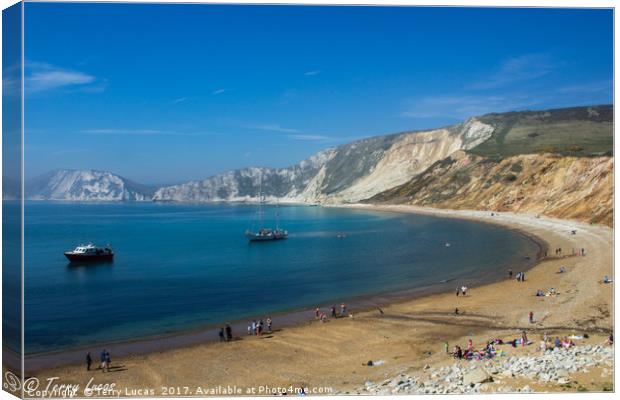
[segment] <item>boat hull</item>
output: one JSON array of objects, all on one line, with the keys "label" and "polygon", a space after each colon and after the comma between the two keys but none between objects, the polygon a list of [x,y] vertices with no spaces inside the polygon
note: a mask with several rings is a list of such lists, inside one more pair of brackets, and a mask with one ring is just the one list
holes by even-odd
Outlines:
[{"label": "boat hull", "polygon": [[104,254],[95,254],[93,255],[77,254],[69,252],[65,252],[64,254],[67,259],[71,262],[92,262],[113,261],[114,253]]},{"label": "boat hull", "polygon": [[287,238],[287,234],[275,234],[263,235],[247,234],[246,236],[248,237],[249,241],[254,242],[272,241],[277,240],[282,240]]}]

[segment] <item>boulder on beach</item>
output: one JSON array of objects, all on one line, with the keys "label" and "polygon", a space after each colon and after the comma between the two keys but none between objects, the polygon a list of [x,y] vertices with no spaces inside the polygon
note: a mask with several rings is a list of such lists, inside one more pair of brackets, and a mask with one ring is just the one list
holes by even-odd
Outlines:
[{"label": "boulder on beach", "polygon": [[484,369],[480,368],[475,369],[468,372],[463,375],[463,385],[468,386],[473,386],[476,384],[481,383],[492,382],[493,378]]}]

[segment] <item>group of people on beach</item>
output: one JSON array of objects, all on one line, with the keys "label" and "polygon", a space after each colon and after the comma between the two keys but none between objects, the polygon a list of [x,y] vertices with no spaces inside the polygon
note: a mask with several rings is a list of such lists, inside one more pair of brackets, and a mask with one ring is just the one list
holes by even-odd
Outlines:
[{"label": "group of people on beach", "polygon": [[[555,337],[555,339],[549,339],[546,334],[543,338],[540,343],[540,349],[543,353],[548,350],[552,350],[555,348],[568,348],[573,347],[576,345],[574,341],[569,338],[570,337],[564,336],[563,338]],[[583,338],[582,336],[578,338]]]},{"label": "group of people on beach", "polygon": [[[103,349],[100,354],[100,369],[104,372],[109,372],[109,369],[111,365],[111,357],[109,352],[105,349]],[[91,371],[92,361],[93,361],[90,353],[89,351],[86,355],[86,361],[87,371]]]},{"label": "group of people on beach", "polygon": [[[273,333],[273,321],[271,317],[267,317],[264,322],[262,319],[252,321],[247,327],[247,332],[248,336],[260,336],[264,333]],[[232,328],[231,328],[230,324],[226,324],[226,326],[219,329],[219,338],[220,342],[228,342],[233,340]],[[331,318],[345,317],[350,316],[346,304],[342,303],[338,313],[336,306],[332,305],[330,308],[330,312]],[[315,319],[319,320],[323,322],[327,322],[328,317],[326,313],[322,311],[320,307],[315,308]]]},{"label": "group of people on beach", "polygon": [[471,337],[468,341],[466,349],[464,349],[458,345],[454,346],[452,352],[449,352],[449,346],[448,342],[444,342],[444,348],[446,353],[447,353],[456,359],[474,360],[489,359],[499,355],[499,356],[504,355],[504,351],[496,348],[497,345],[511,345],[512,347],[523,346],[533,343],[528,340],[526,331],[522,331],[521,337],[507,341],[497,338],[492,339],[486,342],[482,349],[476,350]]},{"label": "group of people on beach", "polygon": [[[247,330],[248,335],[260,336],[264,333],[265,329],[265,323],[262,318],[258,322],[254,320],[248,325]],[[271,317],[266,317],[266,332],[271,333],[272,331],[272,321]]]},{"label": "group of people on beach", "polygon": [[[448,341],[444,342],[444,351],[455,359],[472,360],[490,359],[496,356],[504,356],[505,352],[496,348],[497,345],[509,345],[515,348],[520,346],[523,347],[534,343],[528,339],[527,332],[523,330],[520,338],[504,341],[498,338],[492,339],[486,342],[482,349],[475,349],[471,337],[465,349],[458,345],[455,346],[450,353]],[[576,346],[574,340],[588,339],[588,333],[578,336],[568,336],[551,338],[545,333],[541,339],[539,349],[543,352],[555,349],[567,349]],[[613,332],[603,343],[611,347],[614,343]],[[530,311],[530,321],[533,321],[533,313]]]},{"label": "group of people on beach", "polygon": [[[577,256],[577,255],[581,256],[585,256],[586,254],[585,248],[582,248],[578,249],[572,248],[572,252],[571,255],[573,256]],[[563,255],[561,246],[555,249],[555,255],[560,257]]]},{"label": "group of people on beach", "polygon": [[[526,281],[525,280],[525,272],[518,272],[515,277],[517,281],[522,282]],[[513,278],[513,271],[514,270],[510,269],[508,271],[508,278],[511,279]]]},{"label": "group of people on beach", "polygon": [[462,296],[466,296],[467,294],[468,288],[465,286],[460,286],[462,287],[457,287],[456,292],[456,296],[458,297],[460,293]]},{"label": "group of people on beach", "polygon": [[[330,316],[335,319],[341,317],[345,317],[349,316],[346,304],[341,302],[339,314],[337,311],[337,307],[333,304],[330,308]],[[319,320],[326,323],[328,318],[326,313],[322,311],[320,307],[315,308],[315,319]]]},{"label": "group of people on beach", "polygon": [[[503,342],[498,339],[492,340],[487,342],[483,348],[479,350],[474,349],[473,342],[470,338],[468,342],[467,348],[464,350],[461,346],[457,345],[455,346],[450,354],[456,359],[474,360],[489,359],[499,355],[503,354],[503,351],[498,351],[495,347],[496,344],[502,344]],[[448,351],[448,342],[445,342],[444,346],[447,353]]]}]

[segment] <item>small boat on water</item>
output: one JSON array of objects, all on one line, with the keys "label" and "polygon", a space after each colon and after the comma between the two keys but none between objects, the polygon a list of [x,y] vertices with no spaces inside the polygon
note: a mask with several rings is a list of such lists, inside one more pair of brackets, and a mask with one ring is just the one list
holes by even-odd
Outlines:
[{"label": "small boat on water", "polygon": [[259,229],[255,231],[251,229],[246,230],[245,235],[250,242],[268,241],[286,239],[288,236],[288,231],[283,229],[279,228],[279,213],[277,210],[278,205],[276,203],[276,225],[275,229],[267,228],[263,227],[263,213],[262,206],[263,202],[262,191],[262,176],[261,174],[259,186],[259,199],[257,213],[258,217]]},{"label": "small boat on water", "polygon": [[74,250],[64,252],[64,254],[68,260],[72,262],[76,262],[107,261],[112,261],[114,256],[114,252],[112,251],[111,246],[107,245],[106,247],[100,248],[91,243],[77,246]]},{"label": "small boat on water", "polygon": [[273,229],[261,228],[258,232],[246,231],[246,237],[251,241],[264,241],[273,240],[286,239],[289,233],[285,230],[277,228],[272,230]]}]

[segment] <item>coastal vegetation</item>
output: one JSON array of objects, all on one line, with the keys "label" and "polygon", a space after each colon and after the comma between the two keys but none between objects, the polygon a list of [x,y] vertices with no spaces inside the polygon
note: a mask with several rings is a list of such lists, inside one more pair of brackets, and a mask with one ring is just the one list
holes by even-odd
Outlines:
[{"label": "coastal vegetation", "polygon": [[481,122],[489,124],[495,128],[492,136],[488,140],[469,151],[474,154],[494,159],[501,159],[522,154],[550,153],[568,156],[609,156],[613,154],[613,107],[609,105],[587,107],[577,107],[540,111],[531,111],[487,114],[478,118]]}]

